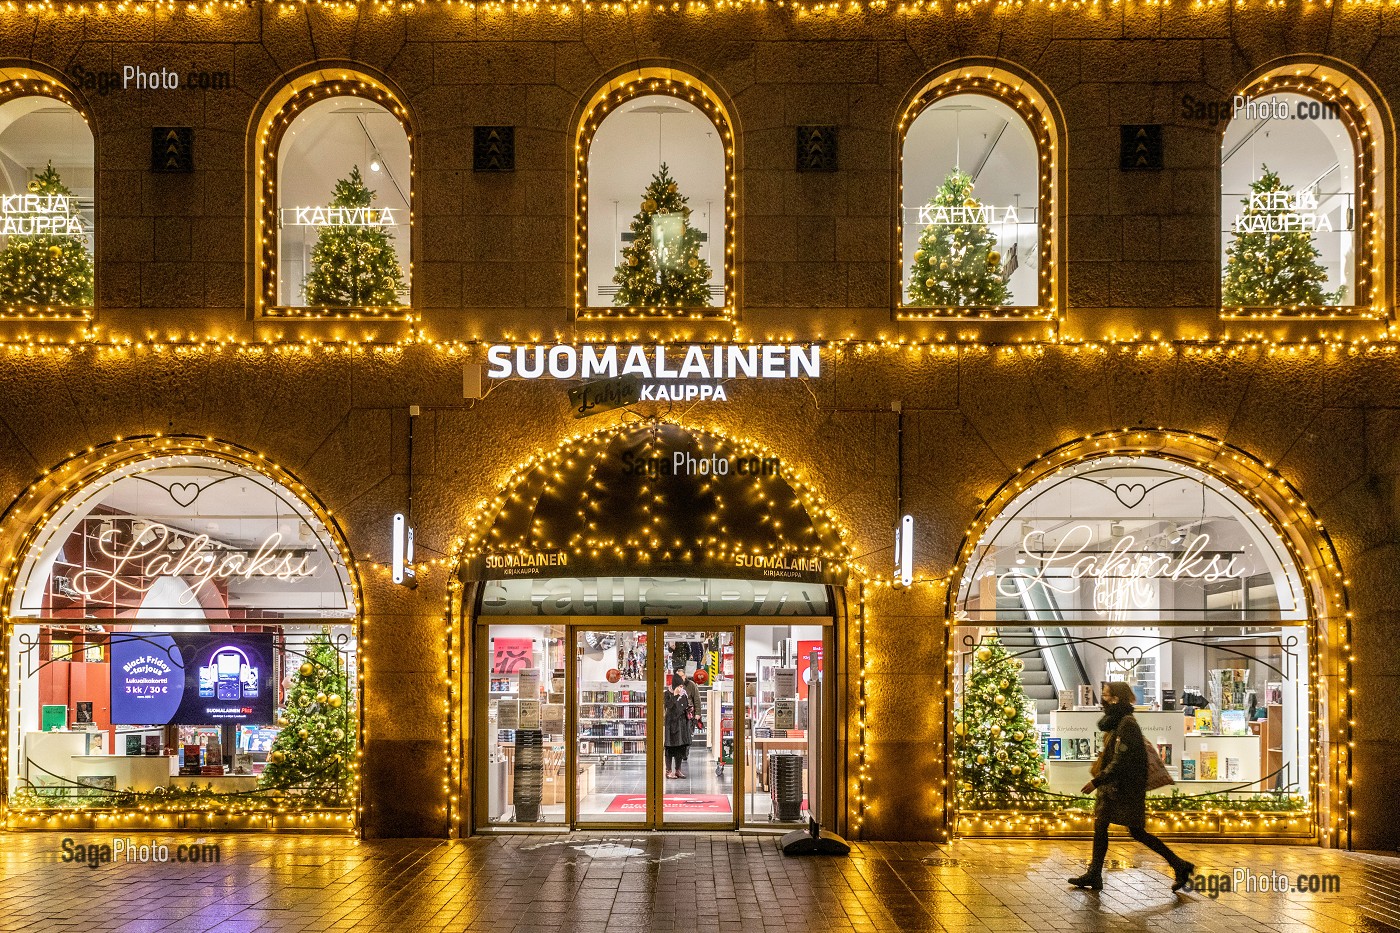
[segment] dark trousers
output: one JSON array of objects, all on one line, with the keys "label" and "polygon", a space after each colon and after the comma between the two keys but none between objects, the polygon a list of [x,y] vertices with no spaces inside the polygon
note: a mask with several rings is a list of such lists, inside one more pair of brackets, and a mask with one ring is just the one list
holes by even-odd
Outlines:
[{"label": "dark trousers", "polygon": [[[1100,873],[1107,853],[1110,821],[1106,812],[1096,816],[1094,827],[1091,873]],[[1144,826],[1127,827],[1132,838],[1164,858],[1174,870],[1184,863],[1161,839],[1148,832]]]},{"label": "dark trousers", "polygon": [[665,746],[666,770],[679,771],[681,764],[684,759],[685,746]]}]

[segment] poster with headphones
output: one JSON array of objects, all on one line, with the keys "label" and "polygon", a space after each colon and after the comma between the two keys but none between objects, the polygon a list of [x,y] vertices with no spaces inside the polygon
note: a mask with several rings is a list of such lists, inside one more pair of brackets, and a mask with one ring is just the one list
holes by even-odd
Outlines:
[{"label": "poster with headphones", "polygon": [[272,633],[172,633],[134,631],[113,633],[111,645],[111,722],[123,725],[192,724],[236,723],[266,725],[274,721],[274,699],[277,683],[272,667],[274,652]]}]

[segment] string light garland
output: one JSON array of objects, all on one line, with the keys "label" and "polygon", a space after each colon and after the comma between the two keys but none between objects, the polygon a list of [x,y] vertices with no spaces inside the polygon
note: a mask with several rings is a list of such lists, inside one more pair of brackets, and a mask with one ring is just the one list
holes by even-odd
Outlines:
[{"label": "string light garland", "polygon": [[1029,90],[1024,79],[998,68],[978,68],[953,71],[938,79],[914,100],[901,117],[898,125],[900,172],[896,241],[899,245],[899,266],[902,278],[908,273],[909,265],[904,253],[904,178],[907,135],[921,116],[956,95],[970,95],[990,98],[1011,107],[1022,119],[1031,133],[1040,164],[1037,169],[1038,300],[1035,307],[961,308],[922,307],[900,304],[897,317],[902,320],[967,317],[1004,320],[1049,320],[1057,315],[1055,246],[1057,242],[1058,184],[1059,163],[1053,123],[1045,97]]},{"label": "string light garland", "polygon": [[1382,174],[1376,160],[1376,144],[1382,132],[1376,121],[1377,107],[1353,81],[1328,69],[1312,66],[1293,66],[1257,80],[1241,94],[1248,103],[1273,94],[1288,93],[1305,96],[1321,103],[1339,116],[1355,155],[1354,173],[1356,206],[1357,248],[1353,266],[1355,274],[1352,300],[1344,307],[1313,307],[1294,305],[1269,308],[1223,306],[1221,314],[1224,320],[1265,318],[1336,319],[1341,317],[1383,319],[1390,311],[1380,303],[1377,283],[1382,271],[1376,258],[1382,254],[1379,230],[1375,220],[1376,211],[1383,197]]},{"label": "string light garland", "polygon": [[444,801],[443,810],[450,839],[460,837],[463,832],[463,813],[462,800],[464,775],[462,761],[467,752],[467,744],[463,739],[462,725],[471,709],[469,694],[462,688],[463,674],[458,664],[466,643],[460,632],[468,610],[463,600],[465,588],[458,573],[459,567],[457,559],[464,542],[458,537],[451,548],[452,557],[448,559],[449,581],[445,595],[444,619],[446,647],[446,661],[441,669],[445,690],[444,706],[445,712],[442,732],[444,756]]},{"label": "string light garland", "polygon": [[[410,307],[291,307],[279,301],[280,204],[278,158],[285,137],[300,116],[314,104],[335,98],[353,98],[379,105],[398,120],[409,146],[408,232],[411,245],[414,227],[415,181],[414,138],[407,108],[387,86],[367,74],[340,69],[311,71],[290,81],[264,106],[255,137],[257,144],[253,242],[260,245],[254,259],[262,279],[256,309],[260,317],[351,320],[402,319],[411,317]],[[412,288],[412,258],[405,273]]]},{"label": "string light garland", "polygon": [[[755,338],[743,333],[696,341],[680,336],[667,341],[652,339],[657,347],[685,349],[696,342],[716,346],[747,346],[775,340],[794,346],[827,348],[856,357],[876,353],[920,354],[933,358],[987,354],[1041,358],[1052,352],[1091,356],[1131,355],[1141,358],[1164,356],[1218,359],[1258,352],[1271,356],[1342,354],[1352,357],[1390,356],[1400,349],[1400,328],[1388,327],[1383,333],[1348,335],[1346,331],[1319,331],[1293,339],[1280,339],[1259,331],[1170,339],[1136,331],[1092,340],[1050,335],[1044,338],[989,341],[974,331],[952,339],[831,337],[820,336],[802,341],[790,334]],[[436,338],[420,328],[411,328],[396,340],[381,339],[372,331],[356,337],[269,337],[256,340],[230,334],[172,336],[116,336],[88,327],[79,335],[62,338],[27,333],[10,340],[0,339],[0,353],[21,357],[61,356],[119,359],[141,356],[227,356],[242,359],[325,356],[352,357],[362,354],[389,357],[420,349],[470,361],[484,359],[486,349],[501,342],[482,338],[448,339]],[[555,333],[555,346],[626,347],[649,336],[644,331],[592,336]],[[505,337],[505,346],[539,346],[536,338],[517,342],[514,336]]]},{"label": "string light garland", "polygon": [[867,677],[868,673],[865,647],[866,627],[870,619],[870,611],[866,595],[866,580],[860,580],[856,582],[857,605],[857,648],[855,661],[858,666],[857,699],[857,773],[853,783],[854,803],[850,817],[853,833],[858,838],[863,838],[864,823],[869,807],[869,751],[868,747],[869,733],[867,722]]},{"label": "string light garland", "polygon": [[[593,561],[615,562],[622,567],[702,569],[713,566],[743,567],[749,558],[762,557],[820,561],[821,573],[839,584],[850,566],[843,528],[828,515],[826,499],[812,491],[804,477],[768,448],[713,428],[690,428],[661,420],[613,424],[570,438],[551,450],[538,450],[514,467],[497,495],[482,505],[458,558],[463,565],[479,567],[487,557],[546,554],[575,575],[595,575]],[[670,459],[676,451],[691,452],[697,459],[723,456],[738,462],[782,464],[781,468],[755,475],[681,474],[676,485],[668,486]],[[652,509],[665,491],[691,495],[712,507],[705,515],[675,515]],[[610,484],[625,477],[636,482],[635,497],[629,489],[620,501],[636,502],[636,512],[616,515]]]},{"label": "string light garland", "polygon": [[[509,522],[511,508],[533,514],[532,504],[566,480],[566,472],[585,468],[590,477],[598,460],[607,456],[607,443],[618,435],[638,430],[638,425],[624,422],[573,435],[551,450],[539,449],[506,471],[497,496],[477,503],[468,535],[454,542],[448,564],[449,579],[444,622],[450,657],[442,672],[447,689],[444,775],[445,814],[452,834],[462,832],[462,759],[467,754],[462,726],[471,705],[456,660],[470,643],[460,631],[471,609],[464,601],[462,576],[504,537],[499,532],[500,522]],[[812,490],[801,473],[785,466],[781,472],[762,479],[783,484],[791,490],[821,541],[820,555],[846,574],[846,585],[857,593],[855,664],[858,671],[859,712],[857,770],[848,817],[858,833],[869,805],[866,792],[868,776],[865,689],[867,673],[864,633],[867,610],[861,582],[873,576],[868,567],[847,555],[845,528],[829,513],[827,500]],[[716,426],[683,429],[692,436],[703,438],[736,457],[779,460],[771,449],[743,438],[732,437]],[[579,550],[611,551],[619,559],[636,561],[640,554],[633,548],[651,546],[646,542],[619,542],[611,539],[585,542]],[[759,521],[781,541],[787,533],[780,524]],[[731,553],[715,542],[704,543],[719,560]],[[534,534],[549,534],[532,520],[525,526]],[[774,494],[768,491],[758,495],[765,503],[774,504]],[[670,423],[658,422],[642,426],[641,430]]]},{"label": "string light garland", "polygon": [[[58,79],[33,69],[2,68],[0,72],[0,108],[14,100],[30,97],[47,98],[65,106],[81,117],[91,133],[91,122],[88,114],[74,95]],[[27,320],[56,321],[89,320],[92,315],[92,307],[67,307],[16,305],[0,304],[0,320]],[[92,148],[89,144],[88,157],[92,156]],[[95,237],[95,231],[84,236]]]},{"label": "string light garland", "polygon": [[[111,473],[138,463],[187,457],[213,458],[260,474],[298,498],[325,531],[342,563],[351,592],[356,650],[355,757],[349,764],[351,806],[344,808],[298,808],[291,796],[274,803],[262,797],[239,800],[218,793],[203,800],[175,794],[168,802],[152,798],[135,807],[21,807],[11,799],[0,814],[8,828],[43,829],[89,828],[156,829],[197,826],[215,829],[328,829],[349,833],[356,832],[363,813],[361,776],[366,735],[362,710],[369,665],[367,659],[368,635],[360,581],[342,529],[332,511],[294,475],[258,451],[211,437],[157,434],[125,436],[73,453],[56,467],[44,471],[0,517],[0,542],[7,543],[0,557],[6,569],[0,583],[3,619],[0,635],[0,682],[8,683],[11,636],[16,623],[33,624],[33,618],[11,616],[25,558],[68,504]],[[20,709],[10,710],[10,690],[0,695],[0,731],[5,737],[0,756],[0,775],[10,775],[11,729]]]},{"label": "string light garland", "polygon": [[[1125,428],[1093,434],[1067,443],[1017,470],[986,502],[966,531],[948,582],[961,580],[983,535],[1015,497],[1061,471],[1101,458],[1145,456],[1174,461],[1207,473],[1247,500],[1272,527],[1304,578],[1308,604],[1307,641],[1309,647],[1309,781],[1311,806],[1305,814],[1211,808],[1203,812],[1150,812],[1149,821],[1160,831],[1316,838],[1324,832],[1330,845],[1351,847],[1353,756],[1352,622],[1348,579],[1343,575],[1332,540],[1311,507],[1277,471],[1237,447],[1204,435],[1162,429]],[[953,834],[1002,836],[1032,833],[1083,833],[1092,830],[1093,812],[1064,808],[1047,811],[957,811],[952,796],[945,794],[945,840]],[[945,615],[945,731],[952,697],[951,677],[956,661],[953,638],[958,621],[955,604],[959,587],[949,585]],[[1335,677],[1346,690],[1326,713],[1328,729],[1327,774],[1321,770],[1320,681],[1324,676]],[[1330,626],[1336,625],[1338,645],[1330,643]],[[952,761],[945,756],[945,777],[952,773]]]},{"label": "string light garland", "polygon": [[[729,117],[715,94],[697,79],[669,69],[644,68],[615,79],[599,90],[585,110],[575,147],[576,168],[575,193],[575,311],[579,318],[716,319],[729,322],[733,319],[734,225],[736,216],[735,193],[737,182],[734,138]],[[595,135],[608,117],[634,98],[653,95],[669,96],[690,103],[708,118],[719,135],[724,154],[725,192],[723,202],[724,221],[723,266],[724,300],[721,307],[685,308],[597,308],[589,306],[588,226],[589,216],[589,155]]]},{"label": "string light garland", "polygon": [[0,4],[0,13],[75,17],[121,15],[183,14],[209,17],[270,9],[285,17],[309,9],[343,12],[366,10],[382,15],[407,14],[440,8],[470,13],[566,16],[586,14],[618,15],[644,13],[692,15],[710,13],[737,13],[754,10],[777,12],[801,18],[864,15],[906,16],[938,14],[1025,13],[1027,8],[1050,14],[1098,17],[1121,10],[1139,11],[1144,15],[1156,15],[1165,9],[1178,8],[1200,16],[1219,11],[1264,11],[1281,15],[1295,11],[1322,14],[1335,9],[1384,10],[1400,6],[1397,0],[1157,0],[899,0],[659,0],[100,0],[94,3],[71,0],[8,0]]}]

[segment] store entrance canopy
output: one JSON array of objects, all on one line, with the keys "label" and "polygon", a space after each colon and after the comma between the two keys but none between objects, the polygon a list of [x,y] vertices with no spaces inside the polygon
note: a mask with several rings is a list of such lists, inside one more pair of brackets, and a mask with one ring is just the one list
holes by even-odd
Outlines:
[{"label": "store entrance canopy", "polygon": [[470,579],[485,580],[569,577],[661,576],[783,580],[843,585],[846,551],[820,500],[803,488],[786,463],[772,453],[735,440],[673,424],[650,422],[617,426],[576,441],[532,462],[493,503],[490,521],[468,545],[466,569]]}]

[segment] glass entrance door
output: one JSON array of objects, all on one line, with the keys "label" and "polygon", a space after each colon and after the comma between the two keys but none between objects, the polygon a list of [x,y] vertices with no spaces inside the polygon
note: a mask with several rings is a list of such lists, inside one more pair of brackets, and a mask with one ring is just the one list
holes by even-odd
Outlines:
[{"label": "glass entrance door", "polygon": [[741,746],[736,743],[735,693],[736,649],[735,630],[681,630],[663,625],[655,639],[660,648],[655,713],[659,725],[661,825],[665,826],[737,828],[735,749]]},{"label": "glass entrance door", "polygon": [[597,827],[616,824],[732,828],[738,825],[735,750],[742,747],[736,736],[734,677],[737,667],[735,630],[679,630],[664,624],[625,629],[574,629],[576,825]]},{"label": "glass entrance door", "polygon": [[648,698],[653,695],[649,646],[655,643],[649,629],[574,630],[577,752],[576,757],[576,824],[651,823],[655,821],[649,788],[652,783],[650,760],[656,756]]},{"label": "glass entrance door", "polygon": [[477,685],[475,822],[481,828],[533,823],[536,827],[725,829],[749,826],[799,825],[822,805],[817,785],[834,794],[821,764],[834,717],[831,691],[821,689],[820,673],[832,650],[830,624],[741,620],[721,627],[702,617],[673,618],[668,623],[615,616],[605,620],[521,621],[480,627],[477,632],[478,670],[484,672]]}]

